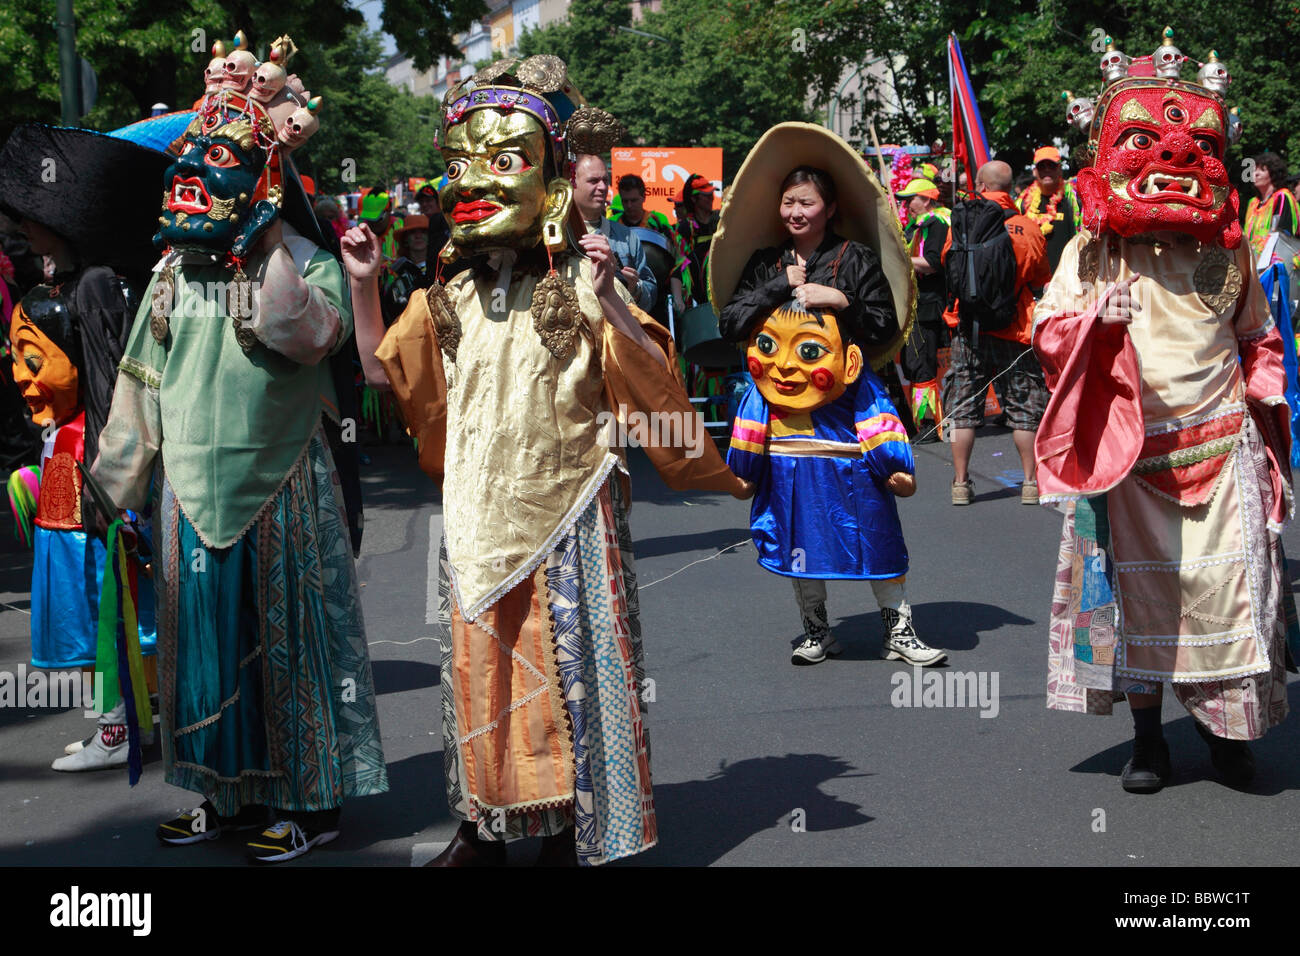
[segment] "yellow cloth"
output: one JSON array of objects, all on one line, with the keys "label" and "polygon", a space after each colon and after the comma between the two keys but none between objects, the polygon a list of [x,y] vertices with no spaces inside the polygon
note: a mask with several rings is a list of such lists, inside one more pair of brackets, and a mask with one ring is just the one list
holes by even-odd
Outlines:
[{"label": "yellow cloth", "polygon": [[[566,255],[555,263],[563,278],[576,289],[583,317],[569,358],[557,360],[540,340],[529,308],[539,276],[515,275],[506,290],[466,272],[456,277],[447,289],[462,329],[454,363],[440,352],[424,296],[416,296],[376,349],[410,429],[420,442],[421,467],[434,478],[442,476],[447,547],[460,611],[470,622],[530,573],[589,502],[618,459],[607,444],[617,430],[602,428],[601,412],[672,412],[695,421],[695,413],[665,355],[657,358],[607,323],[593,292],[589,259]],[[725,467],[711,439],[689,446],[645,449],[669,487],[738,491],[741,482]],[[627,306],[654,339],[657,323],[631,305]],[[668,354],[672,344],[659,334],[656,339]]]}]

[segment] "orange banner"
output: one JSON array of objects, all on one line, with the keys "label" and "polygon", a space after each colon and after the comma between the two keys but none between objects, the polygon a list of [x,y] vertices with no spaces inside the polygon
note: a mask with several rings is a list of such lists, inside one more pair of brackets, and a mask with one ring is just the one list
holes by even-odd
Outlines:
[{"label": "orange banner", "polygon": [[699,174],[710,180],[715,186],[715,209],[719,204],[722,185],[723,153],[721,148],[673,148],[617,147],[612,150],[611,161],[612,186],[616,189],[620,177],[627,174],[639,175],[646,183],[646,210],[663,212],[671,221],[676,222],[672,204],[680,194],[685,181],[693,174]]}]

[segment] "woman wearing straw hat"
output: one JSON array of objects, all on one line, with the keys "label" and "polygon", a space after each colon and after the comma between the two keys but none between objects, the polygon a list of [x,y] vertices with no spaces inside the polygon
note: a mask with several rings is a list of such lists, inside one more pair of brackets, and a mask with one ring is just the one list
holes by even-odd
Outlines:
[{"label": "woman wearing straw hat", "polygon": [[[888,364],[904,342],[915,311],[916,288],[911,262],[887,198],[859,156],[833,133],[807,123],[783,123],[768,131],[750,152],[726,198],[710,256],[709,287],[724,339],[750,343],[750,369],[756,380],[736,417],[729,463],[759,485],[751,517],[761,565],[792,580],[806,635],[792,653],[792,664],[817,663],[841,650],[827,624],[825,579],[870,580],[885,623],[883,657],[922,666],[941,663],[947,656],[917,639],[903,586],[909,562],[893,497],[914,493],[913,461],[903,426],[881,380],[870,370]],[[768,329],[772,322],[789,324],[792,309],[834,332],[811,344],[791,330],[788,354],[775,344],[784,333]]]}]

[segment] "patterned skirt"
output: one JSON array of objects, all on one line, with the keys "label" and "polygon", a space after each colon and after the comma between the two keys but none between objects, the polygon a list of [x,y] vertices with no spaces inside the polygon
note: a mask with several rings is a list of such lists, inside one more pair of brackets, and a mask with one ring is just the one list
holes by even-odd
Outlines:
[{"label": "patterned skirt", "polygon": [[155,514],[159,612],[159,673],[166,782],[208,796],[220,815],[232,815],[245,805],[260,804],[291,811],[331,810],[345,798],[384,792],[388,786],[376,712],[373,682],[339,480],[319,430],[283,485],[242,538],[229,548],[209,549],[202,543],[165,479]]},{"label": "patterned skirt", "polygon": [[1202,726],[1221,737],[1246,741],[1260,737],[1287,716],[1286,673],[1288,639],[1297,639],[1296,613],[1280,541],[1265,525],[1272,498],[1266,453],[1250,421],[1223,467],[1211,500],[1189,507],[1154,492],[1131,475],[1105,495],[1067,503],[1051,612],[1048,689],[1049,709],[1108,714],[1118,693],[1155,693],[1169,681],[1177,698]]},{"label": "patterned skirt", "polygon": [[445,779],[449,808],[458,819],[476,822],[480,837],[493,840],[552,835],[574,826],[579,861],[590,866],[638,853],[657,843],[657,826],[651,787],[643,689],[645,679],[631,541],[620,482],[607,480],[588,507],[535,571],[473,622],[463,620],[452,596],[452,573],[444,544],[440,555],[439,622]]}]

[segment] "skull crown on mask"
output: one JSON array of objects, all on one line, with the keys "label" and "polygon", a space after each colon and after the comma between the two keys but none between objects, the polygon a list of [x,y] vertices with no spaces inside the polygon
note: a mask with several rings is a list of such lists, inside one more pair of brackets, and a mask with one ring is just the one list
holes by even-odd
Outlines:
[{"label": "skull crown on mask", "polygon": [[1104,111],[1092,166],[1079,172],[1078,181],[1084,224],[1098,231],[1110,231],[1126,236],[1162,230],[1190,233],[1205,243],[1218,241],[1230,249],[1240,244],[1241,232],[1237,219],[1238,200],[1223,159],[1227,138],[1227,118],[1220,100],[1192,83],[1147,78],[1123,80],[1107,89],[1098,108]]}]

